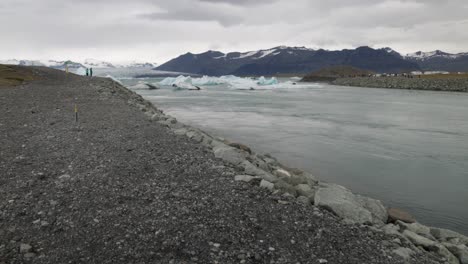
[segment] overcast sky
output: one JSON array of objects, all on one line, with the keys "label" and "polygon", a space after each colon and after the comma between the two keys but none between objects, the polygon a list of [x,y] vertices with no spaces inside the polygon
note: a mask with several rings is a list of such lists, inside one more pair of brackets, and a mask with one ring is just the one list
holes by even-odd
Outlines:
[{"label": "overcast sky", "polygon": [[186,52],[200,53],[207,50],[234,51],[245,51],[270,48],[278,45],[305,46],[310,48],[341,49],[367,45],[373,47],[390,47],[402,53],[440,49],[449,52],[468,52],[468,0],[402,0],[398,1],[374,0],[110,0],[0,0],[0,59],[69,59],[78,60],[93,58],[115,62],[133,59],[161,63]]}]

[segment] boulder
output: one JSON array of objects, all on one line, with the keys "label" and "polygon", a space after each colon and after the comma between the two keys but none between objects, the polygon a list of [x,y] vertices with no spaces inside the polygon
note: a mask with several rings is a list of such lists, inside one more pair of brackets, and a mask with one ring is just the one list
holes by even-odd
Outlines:
[{"label": "boulder", "polygon": [[410,223],[405,223],[397,219],[396,224],[399,226],[404,230],[408,230],[432,240],[437,240],[431,235],[430,230],[430,228],[426,226],[420,224],[416,222],[414,223],[408,224]]},{"label": "boulder", "polygon": [[414,254],[414,253],[411,249],[402,247],[399,248],[392,251],[395,255],[396,255],[402,258],[406,261],[410,260],[412,254]]},{"label": "boulder", "polygon": [[456,238],[457,239],[458,239],[461,244],[468,244],[468,237],[465,236],[456,232],[450,230],[439,228],[430,228],[430,231],[433,236],[437,239],[442,242],[448,241]]},{"label": "boulder", "polygon": [[294,196],[295,197],[297,196],[297,192],[295,188],[291,185],[282,180],[278,180],[274,185],[276,189],[277,189],[285,193],[288,193]]},{"label": "boulder", "polygon": [[295,185],[304,184],[308,184],[312,186],[314,185],[309,182],[304,176],[300,175],[294,175],[294,174],[290,176],[292,177],[284,177],[281,179],[288,183],[295,186]]},{"label": "boulder", "polygon": [[278,169],[274,171],[274,175],[275,175],[280,178],[287,178],[291,177],[291,174],[287,171],[283,169]]},{"label": "boulder", "polygon": [[385,234],[392,235],[400,235],[400,227],[397,225],[391,224],[391,223],[382,227],[381,229]]},{"label": "boulder", "polygon": [[370,212],[374,218],[379,220],[382,224],[386,223],[388,217],[386,208],[384,206],[381,201],[373,199],[368,197],[357,195],[356,194],[356,198],[362,206]]},{"label": "boulder", "polygon": [[239,143],[229,143],[228,145],[235,148],[239,149],[246,152],[250,154],[252,154],[252,153],[251,149],[247,146]]},{"label": "boulder", "polygon": [[260,183],[260,187],[263,188],[265,188],[271,191],[275,190],[274,189],[274,184],[265,180],[262,180]]},{"label": "boulder", "polygon": [[203,138],[202,134],[200,132],[196,131],[188,131],[186,134],[186,135],[188,138],[193,140],[198,143],[202,142]]},{"label": "boulder", "polygon": [[245,160],[245,155],[242,153],[237,149],[224,145],[220,145],[222,146],[216,147],[214,149],[214,154],[216,158],[219,158],[227,162],[232,164],[237,165],[241,163]]},{"label": "boulder", "polygon": [[356,197],[355,195],[345,188],[339,185],[327,184],[326,186],[322,185],[315,194],[314,199],[314,205],[319,206],[331,211],[337,215],[343,218],[350,223],[358,223],[362,224],[366,223],[371,224],[383,224],[380,219],[376,219],[370,211],[363,207],[363,206]]},{"label": "boulder", "polygon": [[251,182],[252,180],[256,179],[256,177],[248,175],[236,175],[235,177],[235,181]]},{"label": "boulder", "polygon": [[430,250],[436,252],[438,255],[443,257],[448,261],[445,263],[454,264],[460,264],[460,262],[458,258],[444,246],[440,244],[436,244],[434,249]]},{"label": "boulder", "polygon": [[404,230],[402,233],[405,237],[409,239],[412,243],[418,246],[421,246],[426,249],[430,250],[435,248],[436,244],[435,242],[429,239],[419,235],[413,232],[408,230]]},{"label": "boulder", "polygon": [[416,222],[416,221],[413,216],[412,216],[408,213],[400,209],[394,208],[390,208],[387,210],[388,218],[388,223],[394,223],[398,220],[399,220],[406,223],[412,223]]},{"label": "boulder", "polygon": [[179,135],[184,135],[189,131],[185,128],[179,128],[181,129],[176,129],[172,132],[174,132],[174,134]]},{"label": "boulder", "polygon": [[245,160],[241,162],[240,166],[244,168],[244,172],[249,175],[258,176],[270,182],[275,182],[279,179],[278,178],[267,172],[257,167],[250,162],[246,160]]},{"label": "boulder", "polygon": [[298,195],[308,197],[313,199],[315,195],[315,190],[311,188],[308,184],[297,184],[299,185],[295,186],[296,190],[298,194]]},{"label": "boulder", "polygon": [[443,243],[443,244],[451,253],[457,257],[461,264],[468,264],[468,247],[464,245],[455,245],[448,243]]}]

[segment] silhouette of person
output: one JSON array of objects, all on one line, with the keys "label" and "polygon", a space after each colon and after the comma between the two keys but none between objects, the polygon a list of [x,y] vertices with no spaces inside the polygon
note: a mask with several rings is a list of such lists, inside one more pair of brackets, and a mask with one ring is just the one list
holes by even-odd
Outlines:
[{"label": "silhouette of person", "polygon": [[93,74],[93,68],[90,68],[90,75],[92,78]]},{"label": "silhouette of person", "polygon": [[89,70],[90,69],[86,68],[86,76],[89,76]]}]

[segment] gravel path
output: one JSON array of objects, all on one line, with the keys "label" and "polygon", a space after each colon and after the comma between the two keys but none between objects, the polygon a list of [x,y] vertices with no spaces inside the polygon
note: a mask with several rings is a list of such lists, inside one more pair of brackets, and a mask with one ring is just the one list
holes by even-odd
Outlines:
[{"label": "gravel path", "polygon": [[[169,129],[149,120],[139,109],[129,106],[127,102],[131,93],[125,92],[109,79],[79,77],[48,69],[36,68],[44,80],[16,87],[0,88],[0,217],[0,263],[244,263],[406,263],[390,251],[397,246],[393,237],[377,232],[366,226],[347,225],[329,212],[310,206],[304,206],[287,197],[272,193],[253,184],[234,181],[234,176],[242,173],[237,169],[215,158],[211,150],[182,136],[176,136]],[[439,263],[433,254],[415,255],[410,263]],[[79,110],[79,122],[75,124],[74,107],[75,102]]]}]

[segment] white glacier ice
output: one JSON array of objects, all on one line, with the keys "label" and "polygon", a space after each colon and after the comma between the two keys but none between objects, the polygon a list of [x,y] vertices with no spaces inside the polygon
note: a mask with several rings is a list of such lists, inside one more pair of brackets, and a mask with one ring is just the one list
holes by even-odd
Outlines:
[{"label": "white glacier ice", "polygon": [[166,78],[158,83],[161,85],[168,86],[177,85],[178,87],[189,88],[193,88],[196,86],[208,86],[225,85],[231,88],[239,89],[243,89],[258,88],[264,86],[268,86],[275,85],[279,84],[278,80],[274,77],[270,78],[261,77],[257,80],[250,78],[244,78],[231,75],[226,76],[216,77],[205,76],[198,78],[193,78],[189,76],[184,76],[183,75],[176,77],[170,77]]}]

